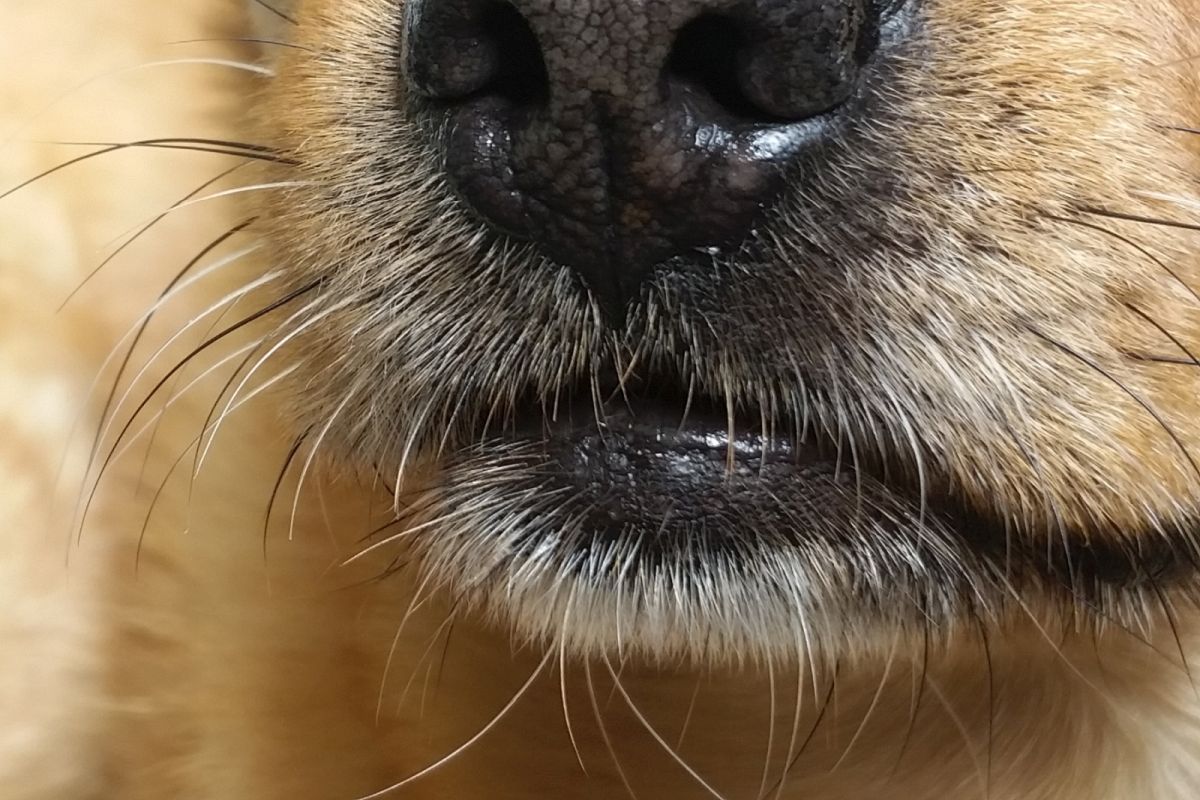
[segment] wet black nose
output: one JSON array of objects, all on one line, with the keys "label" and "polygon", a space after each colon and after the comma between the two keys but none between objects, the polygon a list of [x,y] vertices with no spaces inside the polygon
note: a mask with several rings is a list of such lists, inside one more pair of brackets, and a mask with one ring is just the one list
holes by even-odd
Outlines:
[{"label": "wet black nose", "polygon": [[446,172],[462,199],[499,231],[538,243],[548,257],[577,271],[602,306],[617,314],[635,296],[650,268],[691,251],[736,245],[777,194],[788,161],[828,133],[838,110],[856,90],[859,72],[875,48],[881,21],[896,0],[411,0],[407,8],[405,64],[411,91],[445,119]]}]

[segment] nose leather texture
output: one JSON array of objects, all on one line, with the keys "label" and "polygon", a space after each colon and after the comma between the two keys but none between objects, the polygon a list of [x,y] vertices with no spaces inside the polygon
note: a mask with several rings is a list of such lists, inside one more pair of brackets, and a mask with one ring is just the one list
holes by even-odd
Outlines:
[{"label": "nose leather texture", "polygon": [[878,19],[869,0],[521,0],[503,5],[485,0],[419,0],[408,7],[406,68],[411,89],[446,117],[446,172],[461,197],[499,231],[537,242],[548,257],[577,271],[602,306],[616,313],[634,299],[652,267],[687,252],[737,245],[778,192],[789,158],[823,138],[829,115],[853,93],[858,73],[877,41]]}]

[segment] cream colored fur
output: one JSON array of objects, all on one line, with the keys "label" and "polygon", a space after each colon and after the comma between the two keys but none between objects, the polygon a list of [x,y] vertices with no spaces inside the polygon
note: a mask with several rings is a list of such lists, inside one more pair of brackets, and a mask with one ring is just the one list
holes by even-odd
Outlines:
[{"label": "cream colored fur", "polygon": [[[640,799],[753,798],[776,784],[791,750],[816,730],[790,772],[783,797],[809,799],[1186,800],[1200,788],[1200,702],[1183,660],[1200,663],[1200,615],[1188,610],[1176,620],[1182,648],[1161,616],[1150,630],[1061,635],[1020,620],[924,662],[920,643],[895,643],[893,658],[840,665],[833,694],[830,672],[699,671],[575,659],[512,646],[505,634],[467,615],[446,626],[447,600],[406,580],[370,581],[388,559],[342,566],[378,509],[355,482],[316,463],[301,488],[291,476],[263,547],[263,512],[290,438],[269,391],[241,407],[224,424],[192,487],[190,456],[171,469],[199,430],[225,374],[220,370],[173,405],[161,428],[115,462],[77,532],[84,472],[106,384],[86,399],[110,350],[189,257],[248,214],[235,198],[205,201],[174,213],[61,305],[122,238],[234,162],[222,156],[131,150],[93,160],[23,188],[0,202],[0,799],[18,800],[195,798],[199,800],[355,800],[400,783],[470,743],[444,765],[385,796],[404,798],[615,798],[623,796],[621,770]],[[242,6],[234,0],[41,0],[0,4],[0,192],[82,151],[49,141],[122,141],[167,136],[242,137],[253,76],[228,65],[161,63],[199,57],[258,63],[254,48],[230,42],[170,43],[247,35]],[[241,260],[158,316],[142,358],[222,294],[277,266],[266,251]],[[472,739],[542,665],[536,678],[494,728]],[[140,551],[141,523],[163,481]],[[165,357],[141,385],[164,373]],[[210,317],[187,343],[200,342]]]}]

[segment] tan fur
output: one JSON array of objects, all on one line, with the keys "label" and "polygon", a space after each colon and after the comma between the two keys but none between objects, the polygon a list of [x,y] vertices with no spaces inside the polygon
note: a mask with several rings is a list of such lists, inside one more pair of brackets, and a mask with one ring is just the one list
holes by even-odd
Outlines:
[{"label": "tan fur", "polygon": [[[248,280],[285,269],[223,318],[209,314],[151,363],[104,434],[106,447],[153,384],[206,336],[350,251],[355,210],[337,216],[303,185],[205,201],[175,211],[58,307],[120,240],[238,160],[188,152],[134,150],[101,156],[0,198],[0,790],[0,798],[289,798],[354,800],[399,784],[470,742],[446,764],[385,796],[424,798],[614,798],[624,796],[622,773],[638,798],[751,797],[774,785],[803,741],[782,798],[988,798],[992,800],[1184,800],[1200,785],[1200,705],[1187,666],[1200,660],[1200,618],[1184,587],[1155,607],[1108,619],[1030,592],[979,630],[969,625],[933,642],[892,630],[853,630],[859,647],[797,664],[724,651],[720,667],[656,656],[653,642],[621,664],[587,628],[560,651],[536,635],[566,638],[558,606],[541,621],[506,608],[498,625],[484,606],[460,608],[440,576],[405,569],[383,581],[396,550],[363,551],[365,533],[389,519],[391,498],[347,452],[354,431],[337,430],[311,464],[305,450],[282,480],[264,540],[264,514],[293,439],[341,388],[318,368],[361,363],[327,348],[363,320],[336,312],[314,337],[255,375],[242,397],[295,362],[304,367],[224,418],[200,466],[192,449],[237,360],[189,382],[280,322],[269,316],[171,379],[130,431],[163,417],[107,468],[90,504],[93,438],[116,365],[105,358],[176,273],[210,241],[254,214],[269,244],[194,285],[158,313],[132,361],[134,374],[180,328]],[[920,430],[932,480],[1024,524],[1017,534],[1034,538],[1047,516],[1092,532],[1113,521],[1135,539],[1200,508],[1200,480],[1181,451],[1200,450],[1200,394],[1194,365],[1130,362],[1127,353],[1181,358],[1200,351],[1196,298],[1185,286],[1200,287],[1200,233],[1102,218],[1080,218],[1109,232],[1053,221],[1076,216],[1077,202],[1194,224],[1199,220],[1200,138],[1159,127],[1200,125],[1200,4],[1193,0],[935,0],[933,19],[943,38],[915,124],[889,133],[930,180],[925,203],[894,210],[942,233],[937,281],[900,263],[874,265],[881,331],[928,311],[952,332],[968,318],[981,338],[897,341],[892,371],[943,391],[924,408],[905,408]],[[287,6],[302,19],[297,41],[330,57],[290,49],[278,58],[229,39],[252,33],[238,0],[39,1],[0,9],[0,193],[81,151],[48,141],[126,141],[178,135],[257,141],[303,157],[301,169],[243,167],[204,195],[254,182],[314,179],[355,192],[346,154],[368,152],[372,142],[349,138],[341,110],[378,99],[374,59],[387,50],[385,0],[312,0]],[[1014,333],[1013,320],[1031,316],[1121,380],[1126,392],[1063,352]],[[193,56],[273,65],[278,79],[214,64],[137,66]],[[970,192],[939,205],[945,174],[971,174]],[[472,740],[536,671],[532,685],[492,730]],[[260,241],[254,234],[222,243],[206,264]],[[973,235],[995,245],[985,267],[965,247]],[[980,410],[999,406],[1023,427],[1015,435]],[[826,656],[823,644],[785,640],[778,650]],[[458,248],[471,231],[459,219],[440,234]],[[363,260],[344,280],[374,281]],[[1179,439],[1172,439],[1142,405],[1151,405]],[[1169,331],[1174,341],[1127,307],[1130,303]],[[988,114],[1016,108],[1004,128]],[[994,397],[997,373],[1011,392]]]}]

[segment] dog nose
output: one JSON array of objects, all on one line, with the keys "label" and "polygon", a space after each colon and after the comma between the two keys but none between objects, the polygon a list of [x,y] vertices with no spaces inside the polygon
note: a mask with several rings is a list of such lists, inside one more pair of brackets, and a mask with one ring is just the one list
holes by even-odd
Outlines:
[{"label": "dog nose", "polygon": [[460,198],[499,232],[536,242],[545,256],[576,271],[603,309],[619,317],[657,265],[686,263],[689,252],[712,253],[741,244],[780,189],[789,162],[800,152],[821,142],[837,124],[838,111],[855,92],[858,76],[878,41],[883,6],[896,0],[411,0],[406,8],[404,65],[411,97],[441,119],[446,175]]}]

